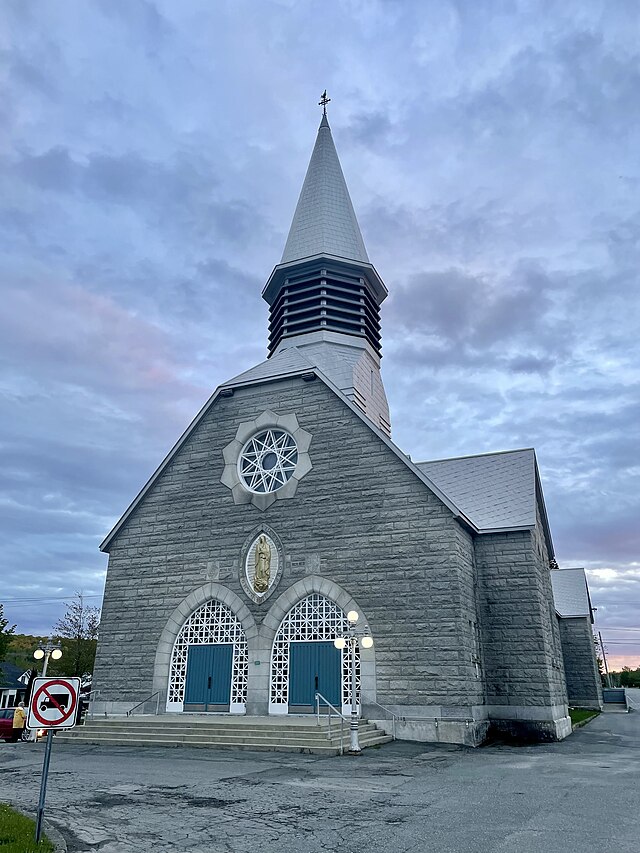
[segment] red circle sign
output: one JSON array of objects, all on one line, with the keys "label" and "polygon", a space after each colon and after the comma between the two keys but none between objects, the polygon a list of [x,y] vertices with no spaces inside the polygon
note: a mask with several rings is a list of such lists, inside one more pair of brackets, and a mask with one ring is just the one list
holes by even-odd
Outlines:
[{"label": "red circle sign", "polygon": [[[75,711],[77,703],[77,695],[74,687],[64,680],[60,679],[49,681],[38,689],[31,701],[31,709],[35,718],[44,726],[53,727],[64,724],[72,715]],[[68,694],[70,699],[69,708],[65,705],[61,705],[56,695],[49,692],[51,688],[57,685],[63,687]],[[59,718],[51,720],[41,716],[39,712],[39,706],[41,702],[50,708],[56,709],[59,714]]]}]

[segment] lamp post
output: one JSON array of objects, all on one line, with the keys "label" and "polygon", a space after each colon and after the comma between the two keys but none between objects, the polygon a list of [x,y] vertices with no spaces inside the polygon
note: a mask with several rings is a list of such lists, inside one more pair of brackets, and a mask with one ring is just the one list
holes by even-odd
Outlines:
[{"label": "lamp post", "polygon": [[63,652],[59,645],[50,641],[35,650],[33,656],[36,661],[44,660],[42,672],[42,677],[46,676],[48,665],[50,659],[59,660],[62,656]]},{"label": "lamp post", "polygon": [[[48,665],[50,659],[59,660],[62,656],[63,652],[59,645],[49,641],[43,645],[37,648],[33,653],[33,657],[37,662],[44,660],[42,672],[42,676],[46,676]],[[37,729],[30,729],[28,736],[28,741],[37,741]]]},{"label": "lamp post", "polygon": [[[35,836],[36,843],[39,843],[41,838],[47,782],[53,738],[53,729],[48,727],[40,790],[39,801],[37,813]],[[33,656],[36,661],[44,660],[42,672],[42,677],[46,676],[48,665],[50,659],[59,660],[63,654],[61,647],[50,640],[35,650]],[[37,740],[37,729],[34,735],[34,740]]]},{"label": "lamp post", "polygon": [[350,747],[348,751],[351,755],[361,755],[361,750],[358,737],[359,719],[356,694],[356,649],[359,643],[361,647],[367,649],[373,647],[373,639],[370,635],[366,625],[364,634],[358,634],[356,628],[359,617],[357,610],[348,611],[347,618],[349,625],[349,632],[347,637],[338,637],[334,639],[334,645],[337,649],[342,650],[349,645],[350,659],[351,714],[350,719]]}]

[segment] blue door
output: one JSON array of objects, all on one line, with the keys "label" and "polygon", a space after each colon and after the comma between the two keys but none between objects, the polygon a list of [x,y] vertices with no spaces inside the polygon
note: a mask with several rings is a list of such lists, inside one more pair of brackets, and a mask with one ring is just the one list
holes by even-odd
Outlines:
[{"label": "blue door", "polygon": [[228,711],[230,702],[233,649],[233,644],[190,646],[188,652],[184,702],[184,711]]},{"label": "blue door", "polygon": [[330,642],[291,642],[289,653],[289,712],[308,713],[315,709],[315,692],[319,692],[332,704],[339,709],[341,708],[341,652]]}]

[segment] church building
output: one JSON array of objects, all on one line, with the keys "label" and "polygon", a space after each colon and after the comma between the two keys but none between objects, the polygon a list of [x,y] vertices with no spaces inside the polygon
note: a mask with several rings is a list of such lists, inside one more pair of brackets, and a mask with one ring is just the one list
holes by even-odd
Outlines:
[{"label": "church building", "polygon": [[[582,569],[557,584],[571,603],[561,614],[553,598],[554,551],[534,449],[525,449],[416,463],[393,443],[391,419],[381,375],[380,307],[389,292],[367,253],[333,140],[325,108],[283,254],[262,291],[270,309],[266,360],[220,385],[101,545],[109,560],[94,680],[94,713],[122,714],[150,695],[157,695],[162,714],[296,715],[313,713],[317,694],[347,714],[351,707],[351,671],[361,716],[388,730],[394,717],[398,737],[478,745],[494,730],[539,739],[560,739],[571,733],[567,681],[582,702],[597,706],[602,699],[590,627],[591,610]],[[350,611],[358,613],[356,658],[333,642],[350,635]],[[566,670],[579,666],[579,678]]]}]

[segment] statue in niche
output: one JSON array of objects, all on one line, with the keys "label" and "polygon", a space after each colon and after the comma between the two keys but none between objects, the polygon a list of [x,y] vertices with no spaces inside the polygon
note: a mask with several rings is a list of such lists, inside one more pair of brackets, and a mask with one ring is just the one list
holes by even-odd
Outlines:
[{"label": "statue in niche", "polygon": [[253,580],[254,590],[258,593],[264,593],[268,589],[270,578],[271,556],[271,549],[269,544],[265,535],[261,534],[256,544],[255,553],[255,572]]}]

